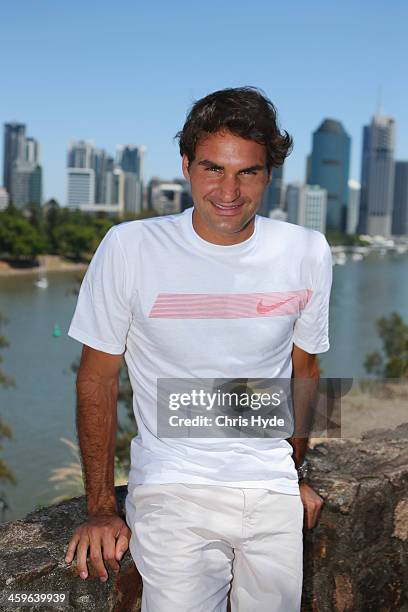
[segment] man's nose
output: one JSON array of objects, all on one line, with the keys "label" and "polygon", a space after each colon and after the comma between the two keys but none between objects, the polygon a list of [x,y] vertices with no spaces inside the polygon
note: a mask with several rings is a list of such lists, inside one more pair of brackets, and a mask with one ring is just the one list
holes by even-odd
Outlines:
[{"label": "man's nose", "polygon": [[240,195],[239,178],[234,175],[225,174],[219,186],[220,194],[223,202],[227,203],[235,201]]}]

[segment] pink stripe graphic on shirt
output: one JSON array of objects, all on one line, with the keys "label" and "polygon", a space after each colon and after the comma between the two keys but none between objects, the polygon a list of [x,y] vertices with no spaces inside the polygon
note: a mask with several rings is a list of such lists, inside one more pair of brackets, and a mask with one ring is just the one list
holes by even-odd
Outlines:
[{"label": "pink stripe graphic on shirt", "polygon": [[224,319],[236,319],[254,317],[270,317],[297,314],[305,307],[312,295],[312,290],[308,289],[282,292],[247,293],[225,294],[211,294],[159,293],[149,314],[149,318],[155,318],[168,319],[172,318],[183,319],[205,319],[209,318]]}]

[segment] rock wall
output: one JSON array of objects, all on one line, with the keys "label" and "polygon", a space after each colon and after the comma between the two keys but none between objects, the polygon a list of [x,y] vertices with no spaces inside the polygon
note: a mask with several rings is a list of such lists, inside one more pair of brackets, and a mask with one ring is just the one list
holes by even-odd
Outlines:
[{"label": "rock wall", "polygon": [[[325,501],[318,525],[311,531],[304,530],[304,581],[302,611],[337,612],[408,612],[408,422],[391,431],[374,431],[366,434],[361,441],[337,439],[321,442],[308,452],[313,486]],[[140,608],[142,584],[129,552],[123,558],[119,575],[112,574],[106,583],[90,578],[85,581],[78,578],[74,563],[68,568],[64,560],[68,540],[75,527],[85,519],[85,498],[76,498],[67,502],[37,510],[23,520],[0,525],[0,591],[68,592],[68,605],[14,607],[23,611],[69,610],[93,612],[138,612]],[[123,513],[127,487],[117,487],[118,506]],[[0,611],[11,608],[0,606]]]}]

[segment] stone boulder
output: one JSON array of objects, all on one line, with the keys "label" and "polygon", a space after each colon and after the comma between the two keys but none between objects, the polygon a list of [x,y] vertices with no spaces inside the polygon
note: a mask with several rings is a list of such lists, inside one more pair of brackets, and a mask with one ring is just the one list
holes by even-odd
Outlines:
[{"label": "stone boulder", "polygon": [[[371,431],[360,440],[332,439],[318,443],[308,451],[313,486],[325,501],[318,524],[313,530],[304,530],[304,581],[302,611],[331,612],[408,612],[408,422],[392,430]],[[123,558],[119,575],[111,572],[107,583],[101,583],[93,574],[85,581],[80,579],[74,562],[70,568],[64,561],[68,541],[73,531],[85,518],[85,499],[80,497],[30,513],[25,519],[0,525],[0,592],[68,592],[68,605],[18,607],[13,609],[25,611],[68,610],[94,612],[136,612],[140,610],[142,582],[128,551]],[[127,487],[116,487],[118,505],[123,515]],[[11,609],[0,605],[0,610]]]}]

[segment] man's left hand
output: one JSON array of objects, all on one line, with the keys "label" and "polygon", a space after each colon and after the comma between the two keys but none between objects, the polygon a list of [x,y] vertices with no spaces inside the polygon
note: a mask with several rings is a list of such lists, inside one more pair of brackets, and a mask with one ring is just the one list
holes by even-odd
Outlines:
[{"label": "man's left hand", "polygon": [[307,529],[312,529],[316,525],[321,509],[323,505],[324,501],[306,482],[300,482],[299,485],[301,500],[303,504],[304,508],[304,524]]}]

